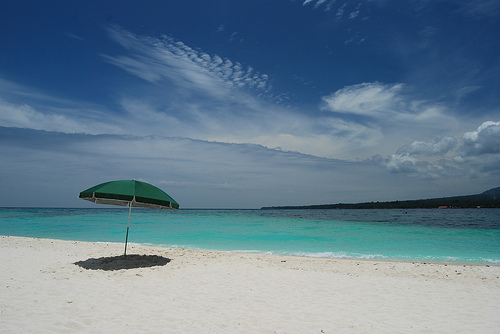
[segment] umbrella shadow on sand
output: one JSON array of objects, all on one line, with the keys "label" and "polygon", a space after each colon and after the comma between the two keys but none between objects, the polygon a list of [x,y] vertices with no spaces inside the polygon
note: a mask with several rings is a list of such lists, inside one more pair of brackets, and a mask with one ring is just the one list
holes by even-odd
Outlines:
[{"label": "umbrella shadow on sand", "polygon": [[121,255],[121,256],[108,257],[94,258],[90,258],[84,261],[75,262],[74,264],[88,270],[102,270],[109,271],[127,269],[146,268],[148,267],[163,266],[169,263],[172,259],[156,255],[129,255],[125,256]]}]

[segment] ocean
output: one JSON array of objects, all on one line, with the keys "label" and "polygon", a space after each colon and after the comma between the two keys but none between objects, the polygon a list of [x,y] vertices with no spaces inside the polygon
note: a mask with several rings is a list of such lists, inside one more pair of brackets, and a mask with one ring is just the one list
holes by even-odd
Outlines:
[{"label": "ocean", "polygon": [[[500,264],[500,209],[347,210],[199,210],[183,209],[175,211],[132,208],[129,243],[166,247],[318,257],[338,258],[460,262]],[[13,208],[0,208],[0,235],[19,236],[83,241],[124,243],[128,216],[128,208],[100,208],[91,209]]]}]

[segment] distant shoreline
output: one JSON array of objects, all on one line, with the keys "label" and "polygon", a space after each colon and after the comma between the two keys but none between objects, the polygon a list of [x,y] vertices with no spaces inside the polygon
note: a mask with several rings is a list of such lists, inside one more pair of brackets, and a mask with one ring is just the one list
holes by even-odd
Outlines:
[{"label": "distant shoreline", "polygon": [[461,196],[427,199],[397,201],[377,202],[351,203],[324,204],[316,205],[292,206],[280,206],[262,207],[263,210],[278,209],[286,210],[297,209],[440,209],[457,208],[461,209],[482,208],[500,208],[500,186],[476,195]]}]

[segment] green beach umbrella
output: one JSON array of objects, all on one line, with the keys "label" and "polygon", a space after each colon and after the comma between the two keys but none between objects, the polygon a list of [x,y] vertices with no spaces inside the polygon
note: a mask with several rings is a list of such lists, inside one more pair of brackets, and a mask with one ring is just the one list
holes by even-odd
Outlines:
[{"label": "green beach umbrella", "polygon": [[129,206],[129,217],[128,221],[124,255],[126,256],[131,211],[132,207],[138,207],[160,209],[179,209],[179,204],[173,198],[160,189],[148,183],[134,180],[119,180],[102,183],[80,192],[79,198],[99,204],[105,204],[123,206]]}]

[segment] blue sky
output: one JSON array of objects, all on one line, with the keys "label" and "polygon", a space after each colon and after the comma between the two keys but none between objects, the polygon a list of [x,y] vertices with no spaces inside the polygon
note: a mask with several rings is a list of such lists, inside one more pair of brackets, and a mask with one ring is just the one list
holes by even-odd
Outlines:
[{"label": "blue sky", "polygon": [[500,1],[402,0],[341,1],[337,0],[187,1],[5,1],[0,4],[0,184],[5,191],[0,196],[1,206],[44,206],[85,207],[93,205],[76,198],[80,191],[101,182],[118,179],[139,179],[159,186],[186,208],[256,208],[273,205],[295,205],[411,199],[474,194],[500,185]]}]

